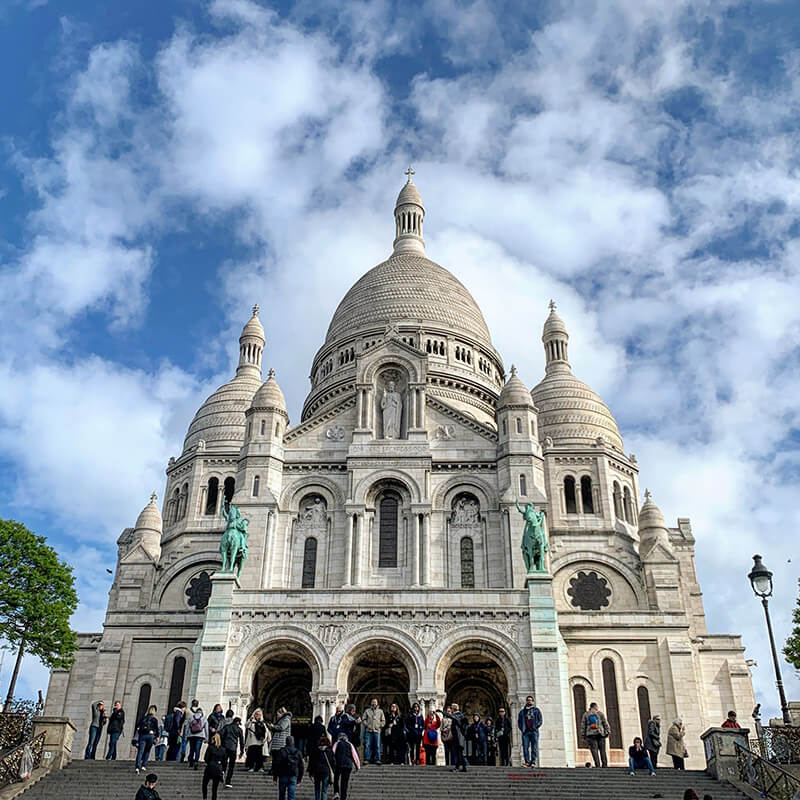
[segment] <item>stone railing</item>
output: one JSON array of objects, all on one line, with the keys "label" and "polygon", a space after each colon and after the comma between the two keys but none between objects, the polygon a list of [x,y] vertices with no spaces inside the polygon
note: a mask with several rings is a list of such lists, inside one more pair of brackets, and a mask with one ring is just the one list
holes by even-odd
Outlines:
[{"label": "stone railing", "polygon": [[793,800],[800,788],[800,779],[754,752],[736,743],[737,760],[739,780],[756,790],[763,797],[773,800]]},{"label": "stone railing", "polygon": [[0,759],[0,788],[24,779],[23,768],[28,774],[32,772],[42,764],[45,742],[45,734],[41,733],[29,741],[19,745],[8,752]]}]

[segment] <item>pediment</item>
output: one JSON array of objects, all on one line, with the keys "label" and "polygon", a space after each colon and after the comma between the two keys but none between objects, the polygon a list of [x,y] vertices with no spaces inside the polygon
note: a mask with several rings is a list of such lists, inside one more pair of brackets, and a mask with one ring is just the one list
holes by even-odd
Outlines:
[{"label": "pediment", "polygon": [[661,542],[657,540],[652,546],[644,552],[640,552],[640,557],[642,561],[650,564],[655,563],[677,563],[677,558],[674,553]]},{"label": "pediment", "polygon": [[141,542],[137,542],[120,560],[120,564],[143,563],[155,563],[156,559],[145,549]]},{"label": "pediment", "polygon": [[446,403],[439,398],[427,395],[427,425],[428,435],[430,443],[457,441],[459,445],[473,443],[484,447],[488,445],[496,447],[498,439],[496,430]]}]

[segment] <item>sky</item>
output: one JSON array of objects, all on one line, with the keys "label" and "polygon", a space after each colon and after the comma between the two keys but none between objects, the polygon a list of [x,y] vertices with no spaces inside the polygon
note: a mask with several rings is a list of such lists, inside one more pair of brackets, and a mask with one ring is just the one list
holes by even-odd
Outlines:
[{"label": "sky", "polygon": [[[541,328],[552,296],[569,328],[572,370],[601,394],[617,418],[627,450],[637,454],[642,489],[649,487],[670,524],[690,516],[697,541],[696,559],[711,632],[742,632],[758,698],[768,716],[778,710],[762,611],[745,578],[757,551],[774,573],[773,619],[780,647],[789,631],[799,576],[800,477],[800,19],[794,3],[621,0],[528,3],[472,1],[308,0],[271,4],[242,0],[153,0],[100,6],[88,0],[0,0],[0,20],[0,328],[0,517],[20,520],[42,535],[74,566],[81,603],[73,621],[78,631],[100,630],[120,532],[132,524],[154,489],[162,495],[168,458],[179,454],[188,424],[203,398],[235,372],[238,332],[257,301],[268,339],[263,364],[275,368],[294,423],[299,420],[312,360],[337,304],[352,283],[391,250],[393,203],[411,163],[426,206],[426,252],[462,280],[480,304],[499,352],[530,387],[544,374]],[[26,660],[19,694],[46,688],[46,670]],[[800,679],[783,663],[789,699],[800,699]],[[6,655],[0,682],[5,692],[11,661]]]}]

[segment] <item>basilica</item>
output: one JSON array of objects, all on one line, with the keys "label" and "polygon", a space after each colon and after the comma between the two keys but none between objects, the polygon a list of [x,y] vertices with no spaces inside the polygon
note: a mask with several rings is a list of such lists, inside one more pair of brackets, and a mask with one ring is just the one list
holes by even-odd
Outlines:
[{"label": "basilica", "polygon": [[[267,340],[256,308],[241,332],[237,373],[204,402],[189,425],[182,452],[166,464],[166,492],[160,508],[155,495],[118,541],[118,558],[102,632],[80,634],[75,665],[51,674],[45,713],[72,718],[80,742],[88,730],[90,703],[121,699],[130,717],[154,703],[162,714],[179,700],[197,698],[208,712],[217,701],[241,715],[258,706],[270,715],[285,704],[298,726],[346,701],[365,708],[370,699],[439,708],[456,701],[468,712],[494,715],[501,705],[515,714],[530,693],[544,714],[539,761],[544,766],[574,765],[588,758],[576,724],[589,702],[598,701],[609,719],[612,761],[618,761],[652,714],[686,722],[691,768],[705,765],[698,735],[734,709],[746,717],[755,703],[740,636],[708,633],[694,558],[695,538],[688,518],[669,525],[648,491],[641,506],[638,460],[625,450],[616,421],[600,397],[571,371],[568,328],[553,302],[543,309],[544,376],[531,390],[497,352],[478,303],[452,273],[427,257],[423,235],[424,204],[410,172],[394,209],[395,232],[392,253],[345,292],[310,368],[310,390],[298,419],[291,419],[274,370],[261,374]],[[247,522],[247,558],[239,575],[221,570],[220,539],[232,504]],[[527,570],[521,547],[527,505],[543,513],[548,548],[540,569]]]}]

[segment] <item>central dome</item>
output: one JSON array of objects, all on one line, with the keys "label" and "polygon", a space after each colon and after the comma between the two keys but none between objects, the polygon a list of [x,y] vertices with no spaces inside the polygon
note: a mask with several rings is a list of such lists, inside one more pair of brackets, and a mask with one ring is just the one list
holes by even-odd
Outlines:
[{"label": "central dome", "polygon": [[487,347],[492,347],[489,331],[480,309],[472,296],[459,280],[446,269],[414,251],[395,254],[363,275],[346,294],[334,314],[327,332],[326,344],[366,326],[399,324],[412,322],[421,326],[442,327],[462,333]]}]

